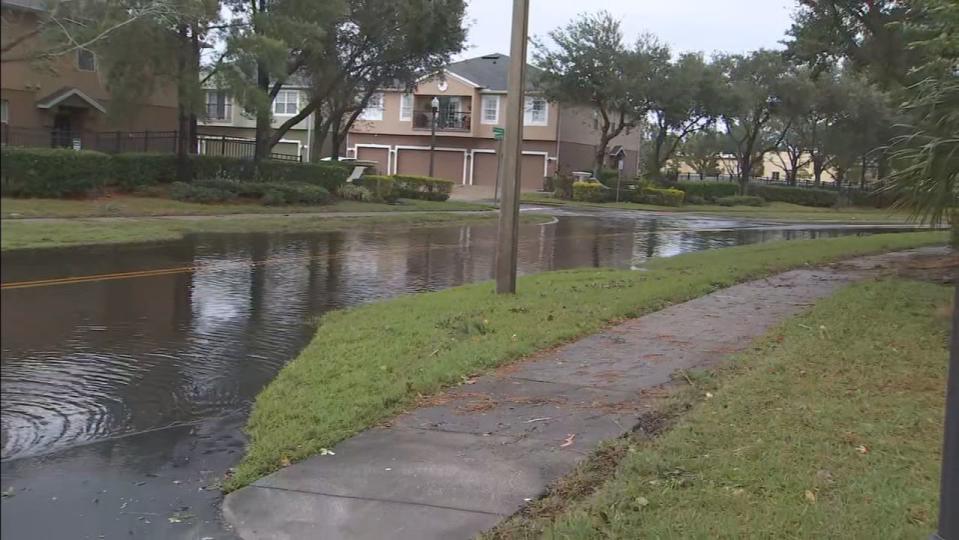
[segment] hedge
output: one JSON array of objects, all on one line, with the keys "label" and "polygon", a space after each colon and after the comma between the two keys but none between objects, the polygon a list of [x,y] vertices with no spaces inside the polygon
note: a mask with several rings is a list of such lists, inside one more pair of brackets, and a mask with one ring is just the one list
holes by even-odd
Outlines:
[{"label": "hedge", "polygon": [[434,200],[435,201],[444,201],[448,199],[452,191],[453,185],[452,181],[428,177],[407,175],[393,175],[392,177],[395,183],[398,196],[402,198]]},{"label": "hedge", "polygon": [[379,175],[365,175],[354,181],[355,185],[368,189],[371,193],[374,199],[392,203],[396,201],[399,196],[396,187],[396,182],[392,177]]},{"label": "hedge", "polygon": [[574,201],[595,202],[603,202],[606,196],[604,192],[607,188],[600,183],[595,181],[591,182],[587,182],[577,181],[572,184],[572,197]]},{"label": "hedge", "polygon": [[[75,151],[70,149],[21,148],[3,147],[1,156],[0,175],[3,196],[30,197],[59,197],[84,195],[108,187],[128,191],[176,180],[178,161],[173,154],[121,154],[111,155],[90,151]],[[332,163],[310,164],[265,160],[257,164],[248,159],[219,156],[189,156],[190,177],[204,179],[222,177],[246,181],[303,183],[319,186],[331,193],[344,183],[351,170],[346,166]]]},{"label": "hedge", "polygon": [[89,151],[75,151],[71,149],[26,149],[5,147],[0,150],[0,193],[5,196],[24,197],[60,197],[77,196],[96,191],[113,182],[115,178],[114,163],[110,155]]},{"label": "hedge", "polygon": [[832,207],[837,205],[840,195],[835,191],[823,189],[751,184],[748,191],[750,195],[758,196],[768,201],[776,201],[814,207]]},{"label": "hedge", "polygon": [[262,204],[269,205],[317,205],[329,202],[330,198],[329,191],[318,185],[301,182],[250,182],[224,178],[201,179],[191,183],[174,182],[169,191],[170,197],[179,200],[204,203],[225,202],[239,197],[259,199]]},{"label": "hedge", "polygon": [[721,206],[753,206],[757,207],[765,204],[765,200],[763,198],[755,196],[746,196],[734,195],[736,196],[721,197],[715,200],[715,203]]},{"label": "hedge", "polygon": [[722,197],[735,196],[739,194],[739,185],[735,183],[723,182],[680,182],[677,187],[686,193],[687,199],[691,196],[698,197],[710,202]]},{"label": "hedge", "polygon": [[635,202],[649,204],[664,206],[677,207],[682,206],[686,194],[682,190],[667,188],[660,188],[646,187],[635,192]]}]

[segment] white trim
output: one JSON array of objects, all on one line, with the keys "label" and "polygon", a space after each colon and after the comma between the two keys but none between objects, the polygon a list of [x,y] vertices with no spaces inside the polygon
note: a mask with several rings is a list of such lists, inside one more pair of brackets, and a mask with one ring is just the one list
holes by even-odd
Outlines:
[{"label": "white trim", "polygon": [[[481,125],[498,125],[499,122],[501,99],[499,95],[492,94],[490,95],[481,95],[480,108],[480,121]],[[494,120],[486,120],[486,107],[484,102],[488,99],[494,99],[496,105],[495,110],[496,114]]]},{"label": "white trim", "polygon": [[302,160],[302,149],[303,145],[301,141],[296,139],[281,139],[277,141],[277,144],[284,143],[288,144],[293,143],[297,144],[297,156]]},{"label": "white trim", "polygon": [[[274,97],[271,103],[271,110],[274,117],[292,117],[297,115],[300,111],[301,92],[299,90],[286,88],[281,88],[277,93],[276,97]],[[295,94],[296,98],[296,112],[292,113],[277,113],[276,111],[277,97],[284,92],[291,92]],[[283,104],[290,103],[285,101],[284,100]]]},{"label": "white trim", "polygon": [[462,76],[450,71],[444,69],[434,73],[423,76],[416,80],[417,83],[437,77],[442,73],[442,74],[451,76],[475,88],[483,88],[482,86]]},{"label": "white trim", "polygon": [[[399,121],[403,122],[412,121],[414,109],[415,98],[413,93],[405,92],[400,94]],[[409,97],[410,101],[409,108],[409,115],[404,117],[404,108],[403,101],[405,97]]]},{"label": "white trim", "polygon": [[[524,127],[545,127],[549,125],[549,113],[550,105],[549,100],[542,96],[536,96],[524,95],[523,114]],[[526,100],[541,99],[545,105],[544,112],[545,118],[542,123],[536,122],[537,123],[527,122]]]},{"label": "white trim", "polygon": [[[391,164],[393,150],[391,146],[387,145],[370,143],[359,143],[352,146],[353,158],[358,160],[358,152],[359,148],[365,148],[386,149],[387,151],[386,175],[393,174]],[[348,154],[351,148],[347,148]]]},{"label": "white trim", "polygon": [[49,109],[57,105],[61,102],[75,95],[79,97],[96,109],[102,113],[106,113],[106,109],[95,100],[76,88],[72,88],[71,90],[53,99],[46,102],[41,102],[37,104],[37,108],[45,109]]},{"label": "white trim", "polygon": [[[463,156],[463,176],[461,180],[461,185],[467,185],[467,180],[466,176],[467,172],[467,166],[466,162],[469,150],[462,148],[439,147],[435,147],[434,151],[443,151],[462,152]],[[398,155],[400,150],[421,150],[430,151],[430,146],[419,146],[397,145],[395,147],[395,155],[396,165],[394,169],[395,172],[398,168]]]}]

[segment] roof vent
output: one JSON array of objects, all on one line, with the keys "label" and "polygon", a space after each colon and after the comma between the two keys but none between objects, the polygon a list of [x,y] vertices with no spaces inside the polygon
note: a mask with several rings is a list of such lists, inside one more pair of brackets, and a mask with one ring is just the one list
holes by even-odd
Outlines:
[{"label": "roof vent", "polygon": [[496,54],[492,54],[494,55],[486,55],[481,57],[482,59],[487,60],[497,60],[501,57],[500,56]]}]

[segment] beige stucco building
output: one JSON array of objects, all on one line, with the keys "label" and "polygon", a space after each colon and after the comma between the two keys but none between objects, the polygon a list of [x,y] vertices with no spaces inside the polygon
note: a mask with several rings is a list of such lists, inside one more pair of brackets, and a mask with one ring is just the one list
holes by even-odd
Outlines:
[{"label": "beige stucco building", "polygon": [[[423,77],[413,90],[384,88],[374,96],[349,133],[346,142],[348,156],[377,162],[382,173],[426,175],[429,168],[433,97],[439,101],[434,159],[434,175],[465,185],[495,185],[498,164],[497,141],[494,137],[494,128],[505,128],[506,86],[510,58],[501,54],[491,54],[454,63],[438,74]],[[531,83],[525,97],[523,134],[522,185],[525,190],[541,189],[545,178],[557,172],[587,171],[592,169],[594,149],[599,137],[598,124],[591,108],[580,106],[568,106],[547,100]],[[625,175],[635,175],[638,164],[640,133],[636,130],[615,139],[609,146],[608,166],[615,167],[622,161]],[[528,71],[531,79],[535,78],[537,70],[531,66]]]}]

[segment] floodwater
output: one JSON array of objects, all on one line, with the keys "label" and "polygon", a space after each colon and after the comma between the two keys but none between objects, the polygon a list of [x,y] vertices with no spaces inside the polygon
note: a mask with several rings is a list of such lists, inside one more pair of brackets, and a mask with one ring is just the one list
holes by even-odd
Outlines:
[{"label": "floodwater", "polygon": [[[219,480],[243,453],[242,426],[253,397],[312,337],[316,317],[330,310],[409,293],[440,289],[491,278],[496,226],[485,224],[423,229],[394,228],[294,235],[194,235],[183,240],[157,244],[17,252],[2,256],[2,373],[0,377],[2,467],[2,539],[159,538],[231,538],[219,519]],[[521,226],[520,273],[579,267],[639,268],[647,259],[712,248],[776,240],[873,233],[879,229],[795,226],[632,213],[580,213],[557,210],[553,224]]]}]

